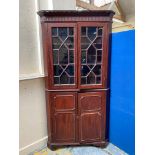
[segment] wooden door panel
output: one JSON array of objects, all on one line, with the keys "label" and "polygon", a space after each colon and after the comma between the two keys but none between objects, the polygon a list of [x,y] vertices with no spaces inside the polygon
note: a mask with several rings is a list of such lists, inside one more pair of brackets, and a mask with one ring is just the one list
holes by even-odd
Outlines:
[{"label": "wooden door panel", "polygon": [[79,93],[78,97],[79,115],[79,138],[81,143],[86,142],[99,141],[104,140],[105,136],[105,125],[106,107],[106,93],[104,92],[89,92],[85,93]]},{"label": "wooden door panel", "polygon": [[73,143],[76,141],[76,132],[77,132],[76,128],[77,124],[76,119],[76,113],[77,97],[77,93],[72,92],[68,92],[64,93],[60,92],[62,93],[52,93],[52,98],[53,104],[52,109],[52,113],[53,135],[53,143],[62,143],[66,142]]},{"label": "wooden door panel", "polygon": [[81,133],[80,131],[81,135],[81,141],[88,141],[101,140],[101,113],[99,112],[95,112],[93,113],[85,113],[81,115]]},{"label": "wooden door panel", "polygon": [[90,100],[90,97],[86,96],[81,97],[81,100],[80,98],[81,102],[81,112],[89,111],[100,110],[101,110],[101,96],[92,95]]},{"label": "wooden door panel", "polygon": [[59,94],[55,96],[54,99],[54,103],[55,111],[59,111],[70,110],[75,110],[75,95],[71,94],[69,94],[71,95],[67,94],[62,95],[64,94],[59,95]]},{"label": "wooden door panel", "polygon": [[54,133],[55,135],[54,136],[56,141],[67,141],[74,142],[75,140],[75,113],[56,113],[54,117],[54,124],[55,128],[54,129],[55,132]]}]

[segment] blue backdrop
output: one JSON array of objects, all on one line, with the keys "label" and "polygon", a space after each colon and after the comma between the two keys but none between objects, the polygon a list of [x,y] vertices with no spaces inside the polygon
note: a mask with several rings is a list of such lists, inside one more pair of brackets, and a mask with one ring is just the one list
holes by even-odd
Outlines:
[{"label": "blue backdrop", "polygon": [[134,144],[135,146],[134,138],[135,140],[135,133],[134,131],[135,127],[134,122],[135,118],[134,117],[135,109],[134,105],[135,101],[135,86],[134,82],[135,72],[134,68],[135,66],[135,33],[134,29],[129,31],[121,32],[112,34],[112,47],[111,52],[112,50],[111,59],[111,88],[110,109],[110,135],[109,133],[110,142],[117,146],[126,152],[131,155],[134,155],[135,149]]}]

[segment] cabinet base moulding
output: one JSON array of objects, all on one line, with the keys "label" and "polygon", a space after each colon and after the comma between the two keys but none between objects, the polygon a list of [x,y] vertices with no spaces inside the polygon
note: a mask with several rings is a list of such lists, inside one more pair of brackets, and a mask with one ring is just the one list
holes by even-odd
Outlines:
[{"label": "cabinet base moulding", "polygon": [[87,143],[52,143],[48,142],[47,145],[49,149],[54,150],[59,149],[57,148],[62,148],[68,146],[82,146],[80,145],[85,146],[90,146],[103,147],[103,148],[107,146],[108,144],[108,140],[104,141],[97,142],[93,142],[89,143],[91,142]]}]

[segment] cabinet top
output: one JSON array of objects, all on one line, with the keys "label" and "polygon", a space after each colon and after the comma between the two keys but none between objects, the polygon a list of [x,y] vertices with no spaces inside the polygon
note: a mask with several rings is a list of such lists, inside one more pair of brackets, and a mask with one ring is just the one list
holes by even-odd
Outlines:
[{"label": "cabinet top", "polygon": [[74,10],[42,10],[37,12],[40,17],[45,16],[112,16],[116,13],[114,11],[110,10],[82,10],[78,11]]},{"label": "cabinet top", "polygon": [[[81,11],[73,10],[40,10],[42,11],[38,11],[37,14],[41,17],[41,21],[47,22],[48,21],[55,21],[61,18],[61,20],[62,18],[64,22],[65,21],[64,19],[65,17],[67,22],[67,20],[76,21],[83,21],[85,20],[92,21],[90,20],[95,21],[111,21],[113,16],[115,13],[114,11],[110,10],[79,10]],[[69,17],[71,18],[68,18]]]}]

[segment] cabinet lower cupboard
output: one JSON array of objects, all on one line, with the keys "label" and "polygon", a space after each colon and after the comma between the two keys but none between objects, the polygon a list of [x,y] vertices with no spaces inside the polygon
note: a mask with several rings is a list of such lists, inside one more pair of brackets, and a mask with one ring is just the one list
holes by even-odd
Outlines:
[{"label": "cabinet lower cupboard", "polygon": [[110,93],[109,82],[110,50],[110,39],[112,19],[114,12],[110,10],[106,11],[39,11],[40,18],[42,29],[42,34],[44,57],[46,99],[48,130],[48,147],[52,149],[56,147],[72,145],[87,145],[104,146],[108,141],[108,125],[109,103],[109,91]]}]

